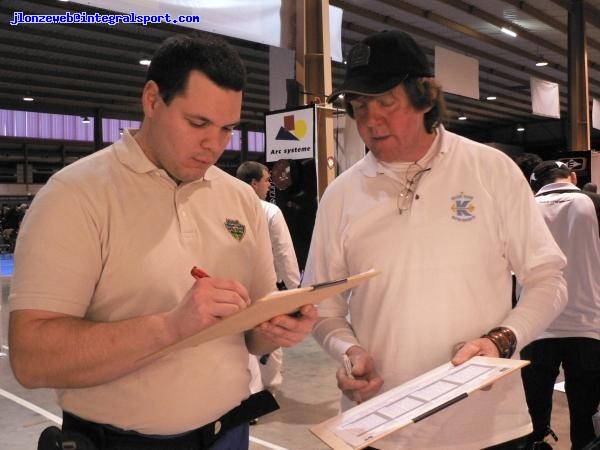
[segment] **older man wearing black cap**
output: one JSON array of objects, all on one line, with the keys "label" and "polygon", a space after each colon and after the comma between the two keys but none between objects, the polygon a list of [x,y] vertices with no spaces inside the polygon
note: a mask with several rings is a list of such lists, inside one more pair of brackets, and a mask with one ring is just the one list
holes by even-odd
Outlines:
[{"label": "older man wearing black cap", "polygon": [[569,407],[571,449],[581,449],[593,440],[595,436],[592,417],[597,411],[600,400],[600,281],[598,275],[600,260],[600,240],[598,236],[598,221],[592,200],[576,186],[576,176],[567,165],[559,161],[544,161],[535,167],[531,176],[531,183],[539,207],[549,228],[568,260],[564,275],[567,281],[569,302],[562,314],[534,341],[521,351],[522,358],[531,360],[531,365],[523,369],[522,374],[528,404],[534,427],[530,442],[541,441],[550,430],[553,389],[561,364],[564,372],[566,394]]},{"label": "older man wearing black cap", "polygon": [[[326,299],[319,307],[319,318],[314,330],[315,339],[341,364],[345,354],[351,360],[351,377],[340,368],[336,376],[342,393],[342,409],[348,408],[451,360],[458,365],[477,355],[509,358],[541,333],[566,305],[566,286],[561,272],[566,260],[545,225],[524,176],[511,159],[499,151],[449,132],[443,128],[444,105],[441,88],[433,76],[425,53],[408,34],[397,31],[384,31],[370,36],[354,46],[348,55],[345,82],[328,98],[331,102],[343,94],[347,112],[355,119],[360,135],[370,150],[364,158],[342,174],[328,187],[320,203],[303,283],[313,283],[376,268],[381,275],[343,295]],[[520,378],[513,375],[495,384],[493,388],[452,406],[373,444],[379,449],[446,449],[517,448],[532,429]],[[524,287],[519,304],[511,310],[511,269]]]}]

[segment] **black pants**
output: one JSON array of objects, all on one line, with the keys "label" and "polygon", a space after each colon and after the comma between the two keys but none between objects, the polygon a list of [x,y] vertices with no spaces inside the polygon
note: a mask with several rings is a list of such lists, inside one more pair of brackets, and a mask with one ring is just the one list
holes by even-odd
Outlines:
[{"label": "black pants", "polygon": [[522,350],[521,357],[531,361],[530,365],[524,367],[521,372],[526,398],[534,429],[530,440],[534,441],[543,439],[550,424],[553,392],[555,382],[562,364],[565,380],[565,389],[568,403],[570,420],[570,437],[573,449],[581,449],[595,438],[592,420],[592,416],[597,410],[600,400],[600,340],[585,338],[553,338],[534,341]]}]

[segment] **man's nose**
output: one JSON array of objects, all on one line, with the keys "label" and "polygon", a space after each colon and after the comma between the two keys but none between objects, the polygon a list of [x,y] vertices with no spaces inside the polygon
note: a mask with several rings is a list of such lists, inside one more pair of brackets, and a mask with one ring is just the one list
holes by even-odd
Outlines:
[{"label": "man's nose", "polygon": [[212,125],[202,130],[201,143],[203,148],[207,149],[213,152],[218,152],[222,150],[227,144],[232,134],[224,130],[220,127]]},{"label": "man's nose", "polygon": [[373,101],[367,103],[365,110],[365,122],[367,125],[379,122],[385,115],[382,109],[378,103]]}]

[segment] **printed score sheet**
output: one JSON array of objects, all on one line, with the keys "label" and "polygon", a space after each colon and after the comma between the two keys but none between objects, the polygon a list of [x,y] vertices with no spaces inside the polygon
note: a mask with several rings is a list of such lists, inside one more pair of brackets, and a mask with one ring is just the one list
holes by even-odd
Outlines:
[{"label": "printed score sheet", "polygon": [[257,300],[246,308],[208,327],[196,334],[191,336],[146,357],[141,360],[154,360],[174,350],[195,346],[211,340],[231,334],[243,332],[251,329],[261,323],[279,315],[292,313],[304,305],[317,304],[327,298],[352,288],[380,273],[374,270],[370,270],[342,279],[329,281],[295,289],[280,291],[275,291]]},{"label": "printed score sheet", "polygon": [[448,362],[414,379],[373,398],[311,428],[311,432],[332,448],[338,450],[358,450],[370,445],[381,438],[406,426],[419,421],[467,397],[471,393],[491,384],[497,380],[526,365],[530,361],[477,356],[457,367]]}]

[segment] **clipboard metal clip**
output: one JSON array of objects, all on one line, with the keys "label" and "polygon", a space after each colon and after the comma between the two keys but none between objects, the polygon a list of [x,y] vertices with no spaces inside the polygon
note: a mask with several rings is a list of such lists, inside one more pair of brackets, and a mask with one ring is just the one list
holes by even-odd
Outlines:
[{"label": "clipboard metal clip", "polygon": [[315,290],[335,285],[346,283],[349,280],[346,278],[341,278],[343,279],[339,279],[320,283],[317,283],[311,286],[314,290]]}]

